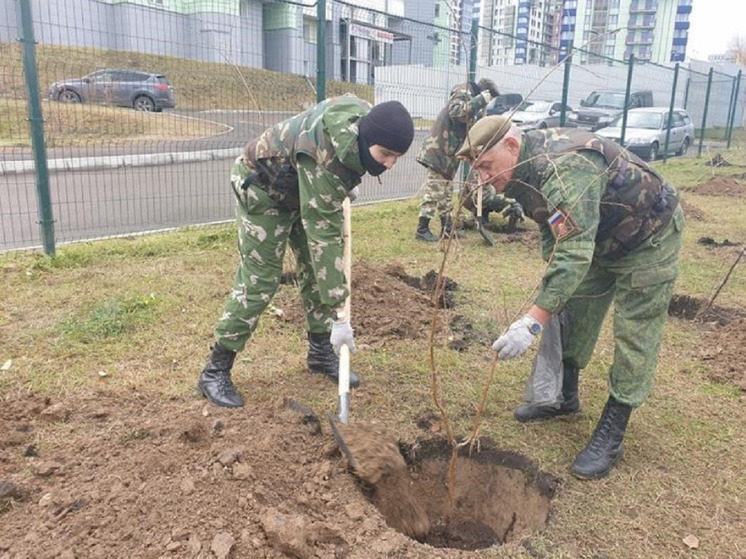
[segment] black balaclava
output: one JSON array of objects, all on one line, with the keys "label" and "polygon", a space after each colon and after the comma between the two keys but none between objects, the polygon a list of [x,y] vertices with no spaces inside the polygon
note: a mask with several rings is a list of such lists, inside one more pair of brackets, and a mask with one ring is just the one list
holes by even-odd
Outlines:
[{"label": "black balaclava", "polygon": [[401,154],[406,153],[414,138],[414,128],[411,116],[405,107],[399,101],[391,101],[377,104],[360,120],[358,140],[361,162],[368,173],[373,176],[377,176],[385,171],[386,167],[374,159],[370,152],[370,146],[377,145]]}]

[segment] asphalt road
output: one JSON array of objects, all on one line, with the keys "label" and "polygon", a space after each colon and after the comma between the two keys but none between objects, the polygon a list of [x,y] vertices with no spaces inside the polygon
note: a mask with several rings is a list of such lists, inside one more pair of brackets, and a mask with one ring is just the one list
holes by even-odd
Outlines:
[{"label": "asphalt road", "polygon": [[[88,147],[67,147],[46,149],[48,159],[71,157],[81,157],[157,153],[167,153],[234,148],[240,148],[268,126],[292,114],[287,112],[269,112],[262,114],[255,111],[181,111],[175,110],[168,113],[184,118],[210,120],[228,127],[225,132],[215,136],[177,141],[170,141],[134,143],[130,145],[107,146],[104,140]],[[30,148],[12,148],[1,151],[3,160],[30,160],[34,157]],[[144,119],[152,115],[143,114]]]},{"label": "asphalt road", "polygon": [[[228,175],[231,159],[190,163],[70,172],[59,171],[50,174],[50,181],[56,241],[62,243],[208,223],[233,219],[233,196],[228,183]],[[0,175],[0,252],[37,247],[41,245],[36,196],[35,173]],[[425,179],[425,170],[415,161],[416,149],[412,149],[392,170],[381,175],[380,180],[366,176],[361,185],[361,196],[357,203],[363,203],[414,196]],[[235,146],[237,154],[244,140]]]}]

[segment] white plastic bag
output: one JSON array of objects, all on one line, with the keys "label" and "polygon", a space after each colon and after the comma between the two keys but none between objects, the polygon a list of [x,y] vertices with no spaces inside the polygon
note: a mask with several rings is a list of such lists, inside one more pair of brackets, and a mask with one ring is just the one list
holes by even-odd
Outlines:
[{"label": "white plastic bag", "polygon": [[543,329],[538,351],[533,363],[532,371],[526,383],[524,394],[524,401],[530,405],[558,409],[563,401],[562,391],[563,375],[563,345],[567,338],[569,322],[567,314],[563,311],[558,314],[552,316]]}]

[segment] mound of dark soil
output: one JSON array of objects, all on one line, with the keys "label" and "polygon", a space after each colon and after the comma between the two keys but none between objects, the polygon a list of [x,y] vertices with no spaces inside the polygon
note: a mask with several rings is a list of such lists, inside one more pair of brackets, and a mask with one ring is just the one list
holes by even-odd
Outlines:
[{"label": "mound of dark soil", "polygon": [[733,322],[746,317],[746,311],[736,308],[728,308],[715,305],[711,307],[702,315],[702,311],[708,304],[707,300],[697,298],[686,295],[681,295],[677,294],[673,296],[668,309],[669,316],[691,321],[695,320],[706,323],[715,323],[721,326],[725,326]]},{"label": "mound of dark soil", "polygon": [[712,157],[709,161],[705,164],[712,167],[719,167],[732,166],[721,154],[717,154]]},{"label": "mound of dark soil", "polygon": [[746,192],[746,188],[737,180],[733,178],[724,176],[710,178],[707,182],[698,185],[694,191],[699,194],[715,196],[742,197]]},{"label": "mound of dark soil", "polygon": [[[434,310],[431,295],[437,272],[431,271],[421,278],[408,275],[401,265],[392,264],[382,270],[364,262],[353,264],[352,275],[352,322],[357,339],[370,346],[381,346],[388,340],[397,339],[425,340],[430,334]],[[278,294],[274,302],[275,306],[282,310],[281,319],[303,327],[304,315],[299,295],[296,289],[288,289]],[[445,277],[443,295],[438,300],[438,308],[452,308],[454,304],[454,291],[457,287],[457,282]],[[438,336],[448,335],[449,317],[445,316],[439,323]]]},{"label": "mound of dark soil", "polygon": [[700,237],[697,242],[698,244],[714,248],[729,247],[740,246],[741,243],[736,243],[729,241],[727,238],[720,242],[717,241],[711,237]]},{"label": "mound of dark soil", "polygon": [[746,365],[744,361],[746,357],[746,321],[741,320],[710,333],[701,358],[708,363],[710,378],[719,382],[726,382],[734,384],[746,392]]}]

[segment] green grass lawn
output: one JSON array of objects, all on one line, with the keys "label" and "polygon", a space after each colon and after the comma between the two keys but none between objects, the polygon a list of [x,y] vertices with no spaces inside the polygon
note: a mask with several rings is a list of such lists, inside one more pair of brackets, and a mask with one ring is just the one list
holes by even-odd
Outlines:
[{"label": "green grass lawn", "polygon": [[[566,470],[592,431],[607,397],[606,372],[612,358],[611,323],[607,321],[592,361],[581,375],[582,414],[570,420],[538,425],[517,425],[512,417],[530,367],[530,357],[499,364],[480,431],[503,448],[523,453],[545,470],[564,479],[547,529],[531,538],[532,557],[661,558],[683,557],[736,558],[746,554],[745,514],[746,398],[735,386],[711,382],[701,355],[709,340],[704,327],[672,318],[665,333],[656,386],[646,404],[633,414],[626,442],[626,456],[609,478],[596,482],[578,482]],[[5,254],[0,260],[4,295],[0,303],[0,364],[12,359],[12,367],[0,374],[0,394],[7,398],[26,391],[73,399],[94,391],[111,395],[138,393],[144,398],[192,402],[195,379],[201,368],[237,264],[233,227],[219,227],[61,247],[55,259],[32,253]],[[456,309],[487,335],[485,342],[460,353],[438,346],[435,351],[445,405],[459,435],[469,433],[476,403],[487,378],[491,356],[489,343],[521,309],[544,272],[538,249],[521,242],[507,243],[498,235],[496,248],[488,248],[473,231],[450,254],[445,274],[459,282]],[[427,341],[391,341],[382,347],[361,345],[352,362],[367,384],[353,395],[351,407],[356,419],[379,419],[401,438],[412,441],[421,434],[412,421],[417,414],[433,408]],[[713,170],[697,159],[675,159],[657,167],[682,188],[684,201],[704,213],[704,220],[688,219],[677,293],[708,299],[733,261],[733,250],[706,248],[696,242],[703,236],[746,242],[746,198],[699,196],[694,186],[712,174],[737,173],[736,167]],[[262,406],[284,395],[298,398],[320,412],[336,409],[336,390],[310,390],[299,375],[305,359],[304,332],[265,315],[250,346],[236,359],[236,379],[250,406]],[[378,265],[399,261],[412,276],[439,267],[444,254],[436,247],[415,242],[412,234],[418,213],[415,201],[355,208],[353,224],[354,258]],[[719,295],[717,304],[746,309],[746,262]],[[509,546],[479,553],[483,557],[527,556],[524,551]],[[283,287],[274,303],[280,307],[296,296],[292,288]],[[746,165],[744,153],[736,149],[724,155],[733,164]],[[681,541],[691,533],[700,539],[700,548],[692,552]]]}]

